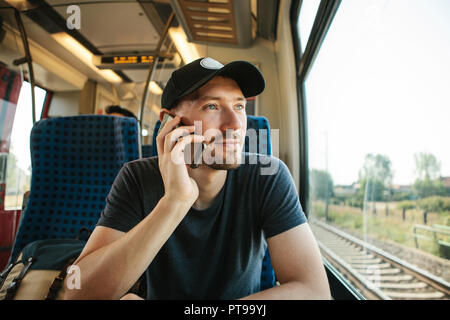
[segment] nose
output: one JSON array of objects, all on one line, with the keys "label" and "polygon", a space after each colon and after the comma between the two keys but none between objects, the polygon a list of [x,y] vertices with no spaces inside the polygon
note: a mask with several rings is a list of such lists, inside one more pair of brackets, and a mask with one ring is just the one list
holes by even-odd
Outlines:
[{"label": "nose", "polygon": [[221,128],[220,128],[222,132],[225,132],[227,129],[235,131],[244,128],[245,124],[246,118],[245,114],[239,113],[233,110],[233,108],[224,108],[221,117]]}]

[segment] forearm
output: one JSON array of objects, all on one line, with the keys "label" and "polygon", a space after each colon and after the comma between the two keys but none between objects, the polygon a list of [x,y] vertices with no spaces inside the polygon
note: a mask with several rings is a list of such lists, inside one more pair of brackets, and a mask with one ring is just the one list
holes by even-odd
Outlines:
[{"label": "forearm", "polygon": [[163,197],[149,215],[121,238],[83,257],[74,263],[80,268],[81,288],[77,289],[66,290],[66,299],[118,299],[127,292],[145,270],[184,217],[190,207],[188,204],[170,201]]},{"label": "forearm", "polygon": [[326,300],[330,299],[330,294],[328,289],[324,288],[317,288],[311,285],[306,284],[298,281],[292,281],[265,290],[240,299],[241,300]]}]

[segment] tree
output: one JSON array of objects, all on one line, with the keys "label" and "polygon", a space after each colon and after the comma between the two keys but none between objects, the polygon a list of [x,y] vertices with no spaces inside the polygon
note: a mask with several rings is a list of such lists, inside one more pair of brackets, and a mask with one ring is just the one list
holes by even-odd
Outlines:
[{"label": "tree", "polygon": [[413,185],[413,190],[416,195],[420,198],[428,197],[434,195],[443,195],[445,192],[445,188],[440,178],[440,173],[441,165],[434,155],[427,153],[422,152],[414,155],[416,179]]},{"label": "tree", "polygon": [[30,189],[30,182],[29,175],[22,169],[17,165],[18,160],[16,155],[11,148],[9,154],[8,153],[6,176],[6,187],[7,193],[14,194],[20,194]]},{"label": "tree", "polygon": [[445,188],[443,184],[439,179],[433,180],[422,180],[416,179],[413,185],[413,190],[416,195],[420,198],[424,198],[435,195],[444,195],[445,191]]},{"label": "tree", "polygon": [[416,167],[415,171],[418,179],[421,180],[434,180],[439,178],[441,165],[437,160],[434,155],[427,153],[422,152],[414,154],[414,159]]},{"label": "tree", "polygon": [[437,213],[442,211],[444,206],[444,198],[437,196],[431,196],[433,197],[429,197],[419,200],[418,203],[419,208],[423,210],[423,220],[424,224],[427,224],[427,219],[428,213],[433,212]]},{"label": "tree", "polygon": [[329,198],[333,196],[333,181],[331,175],[326,171],[322,170],[312,169],[310,175],[310,179],[311,191],[313,199],[319,199],[325,201],[325,220],[328,221],[328,212]]},{"label": "tree", "polygon": [[322,170],[312,169],[310,175],[311,184],[311,189],[312,195],[314,199],[319,199],[324,200],[330,197],[333,193],[333,181],[331,175],[326,171]]},{"label": "tree", "polygon": [[392,185],[393,172],[391,168],[391,160],[386,156],[378,154],[366,154],[365,161],[363,166],[359,171],[359,183],[361,187],[359,192],[362,197],[374,202],[373,208],[373,212],[376,213],[375,201],[385,200],[390,193],[391,183]]}]

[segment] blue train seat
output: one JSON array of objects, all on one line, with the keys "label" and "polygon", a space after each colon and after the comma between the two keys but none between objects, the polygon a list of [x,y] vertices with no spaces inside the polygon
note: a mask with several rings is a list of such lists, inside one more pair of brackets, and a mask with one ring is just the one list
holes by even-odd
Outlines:
[{"label": "blue train seat", "polygon": [[151,145],[142,145],[142,158],[145,158],[153,156],[153,146]]},{"label": "blue train seat", "polygon": [[10,260],[13,261],[25,245],[36,240],[74,238],[82,227],[92,230],[95,226],[102,210],[105,206],[105,199],[116,176],[124,163],[134,160],[139,158],[138,122],[133,118],[102,115],[81,115],[77,116],[45,119],[36,123],[31,131],[30,143],[32,166],[32,176],[29,200],[17,233]]},{"label": "blue train seat", "polygon": [[[258,140],[256,153],[261,153],[269,155],[273,154],[272,153],[271,147],[270,132],[270,126],[268,121],[265,117],[259,116],[255,116],[247,115],[247,130],[254,129]],[[275,285],[275,276],[271,262],[269,252],[267,248],[263,261],[261,277],[261,291],[272,287]],[[159,119],[155,125],[153,135],[153,141],[152,143],[154,147],[152,151],[152,156],[157,156],[156,140],[156,136],[161,123]],[[244,149],[246,153],[254,150],[250,150],[249,142],[249,138],[246,137]],[[259,129],[266,129],[262,132],[260,132]],[[263,132],[268,134],[260,136]]]}]

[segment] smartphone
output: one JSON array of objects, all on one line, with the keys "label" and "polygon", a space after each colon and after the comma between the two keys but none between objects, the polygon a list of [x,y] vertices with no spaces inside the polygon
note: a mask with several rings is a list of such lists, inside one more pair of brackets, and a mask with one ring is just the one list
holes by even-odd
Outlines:
[{"label": "smartphone", "polygon": [[[197,151],[198,152],[193,155],[193,158],[191,158],[191,162],[190,167],[194,169],[198,167],[198,162],[202,160],[198,157],[202,157],[203,152],[206,148],[206,144],[203,142],[201,146],[201,149]],[[174,118],[173,116],[167,113],[164,113],[163,119],[162,119],[160,127],[158,130],[157,134],[158,136],[160,132],[167,122],[173,120]],[[174,128],[174,129],[179,127],[184,124],[181,123]]]},{"label": "smartphone", "polygon": [[[167,113],[164,113],[164,115],[159,128],[157,134],[158,136],[160,132],[167,122],[173,120],[174,118],[173,116]],[[181,123],[177,126],[178,127],[179,127]]]}]

